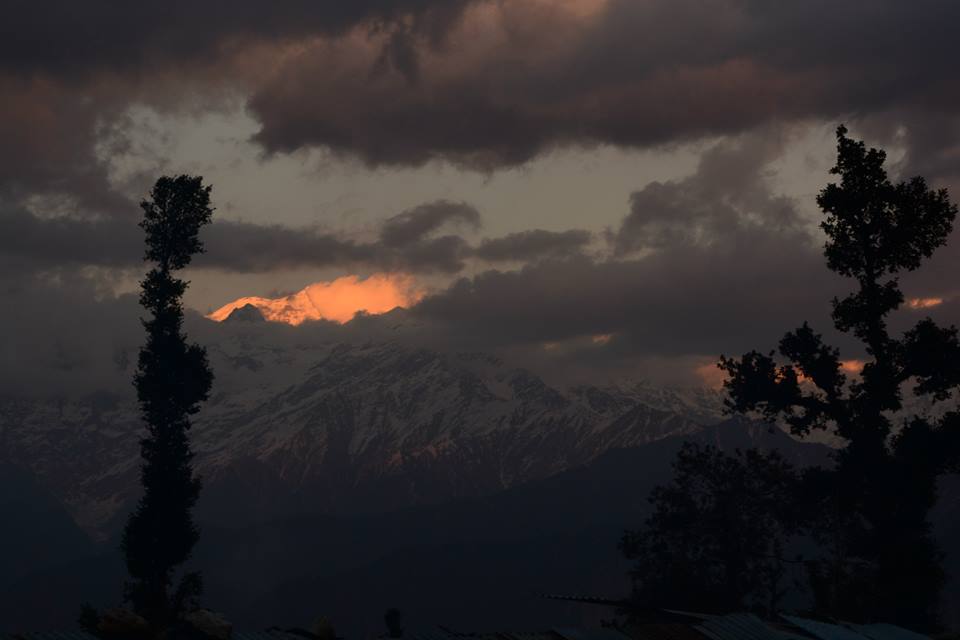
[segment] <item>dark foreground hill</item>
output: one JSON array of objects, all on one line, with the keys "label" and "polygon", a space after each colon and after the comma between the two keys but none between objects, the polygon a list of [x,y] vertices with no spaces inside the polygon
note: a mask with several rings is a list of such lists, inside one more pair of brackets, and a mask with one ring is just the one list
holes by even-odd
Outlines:
[{"label": "dark foreground hill", "polygon": [[[687,436],[672,437],[640,446],[609,451],[589,464],[487,496],[372,515],[344,517],[312,516],[281,519],[234,529],[207,523],[196,561],[207,579],[206,604],[226,613],[240,628],[260,628],[272,625],[306,625],[321,614],[333,620],[342,636],[364,639],[382,631],[382,612],[389,607],[400,607],[411,627],[440,623],[462,628],[540,628],[546,625],[594,624],[613,613],[603,608],[550,601],[537,597],[542,593],[587,593],[618,597],[628,592],[627,565],[616,549],[622,530],[639,525],[647,511],[646,495],[651,487],[668,479],[674,454],[685,439],[714,443],[726,450],[756,446],[779,449],[800,465],[825,462],[829,451],[820,445],[797,442],[777,431],[736,419]],[[113,542],[96,558],[87,557],[21,578],[0,596],[0,617],[8,628],[61,628],[73,625],[79,602],[85,599],[107,606],[116,604],[124,574]],[[950,486],[938,514],[943,542],[955,548],[960,522],[957,486]],[[947,608],[960,609],[954,581]],[[955,576],[960,568],[955,551],[949,558]]]},{"label": "dark foreground hill", "polygon": [[56,498],[42,488],[31,472],[9,461],[0,460],[0,588],[5,588],[27,575],[42,570],[56,567],[65,562],[91,555],[97,551],[97,547],[74,522]]},{"label": "dark foreground hill", "polygon": [[[624,565],[615,548],[622,530],[642,521],[649,489],[669,477],[670,463],[683,438],[673,437],[638,447],[611,450],[588,465],[484,497],[372,515],[347,517],[315,516],[282,519],[236,529],[207,523],[196,560],[207,576],[207,601],[242,625],[305,624],[321,613],[337,621],[352,637],[379,629],[379,614],[389,606],[399,606],[423,622],[446,620],[476,626],[488,621],[506,625],[536,625],[540,614],[551,615],[563,606],[534,599],[535,593],[585,590],[621,595],[627,588]],[[111,606],[119,596],[123,575],[115,540],[105,544],[100,555],[92,558],[83,549],[53,568],[47,563],[12,583],[0,599],[0,614],[9,628],[52,628],[71,625],[82,599]],[[819,461],[826,455],[824,447],[797,443],[782,434],[735,420],[691,436],[730,449],[754,445],[779,446],[797,461]],[[579,616],[581,610],[574,608],[562,615]],[[60,523],[67,532],[73,523]]]}]

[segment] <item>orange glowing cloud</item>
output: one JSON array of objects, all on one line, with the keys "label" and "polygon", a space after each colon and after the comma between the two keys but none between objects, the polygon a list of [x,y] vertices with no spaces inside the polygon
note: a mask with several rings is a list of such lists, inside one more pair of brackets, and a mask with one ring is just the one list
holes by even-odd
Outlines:
[{"label": "orange glowing cloud", "polygon": [[704,386],[714,389],[721,389],[727,378],[727,373],[718,367],[716,361],[712,361],[696,367],[694,371],[697,376],[701,381]]},{"label": "orange glowing cloud", "polygon": [[940,297],[925,297],[921,298],[912,298],[907,301],[907,306],[911,309],[917,310],[929,308],[941,305],[945,301]]},{"label": "orange glowing cloud", "polygon": [[[704,386],[716,389],[722,388],[724,382],[727,378],[727,373],[717,367],[715,362],[710,362],[696,367],[694,371]],[[865,363],[859,359],[840,360],[840,370],[849,375],[859,375],[862,371]],[[794,367],[798,382],[802,385],[813,385],[813,380],[797,367]]]},{"label": "orange glowing cloud", "polygon": [[377,274],[364,279],[354,276],[345,276],[330,282],[315,283],[292,295],[277,298],[245,297],[229,303],[206,316],[216,321],[223,321],[235,310],[249,304],[260,310],[266,320],[298,325],[308,320],[328,320],[340,323],[348,322],[361,312],[372,314],[382,314],[399,307],[409,307],[422,299],[424,293],[409,276],[390,274]]},{"label": "orange glowing cloud", "polygon": [[[850,375],[859,375],[862,371],[865,363],[863,361],[856,359],[851,359],[847,360],[841,360],[839,364],[841,372]],[[813,380],[809,377],[801,370],[795,366],[798,381],[802,384],[813,384]]]},{"label": "orange glowing cloud", "polygon": [[860,374],[864,367],[865,362],[855,359],[845,360],[840,362],[841,369],[844,373],[856,375]]}]

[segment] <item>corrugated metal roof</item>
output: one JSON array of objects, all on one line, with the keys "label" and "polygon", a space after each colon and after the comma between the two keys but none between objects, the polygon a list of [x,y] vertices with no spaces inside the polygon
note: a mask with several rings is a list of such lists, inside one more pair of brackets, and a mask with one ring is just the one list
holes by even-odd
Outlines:
[{"label": "corrugated metal roof", "polygon": [[628,636],[617,630],[609,627],[597,627],[593,628],[555,628],[551,630],[565,640],[629,640]]},{"label": "corrugated metal roof", "polygon": [[[0,633],[0,640],[98,640],[97,637],[82,631],[59,631],[55,632]],[[234,630],[232,634],[232,640],[304,640],[302,636],[275,629],[262,631],[250,631]]]},{"label": "corrugated metal roof", "polygon": [[260,631],[238,630],[234,629],[232,633],[232,640],[304,640],[303,636],[291,633],[278,629],[271,629]]},{"label": "corrugated metal roof", "polygon": [[551,630],[550,631],[530,632],[511,632],[507,634],[500,634],[508,636],[514,640],[563,640],[555,631]]},{"label": "corrugated metal roof", "polygon": [[853,629],[872,640],[930,640],[930,637],[892,624],[882,623],[877,624],[857,625],[848,625]]},{"label": "corrugated metal roof", "polygon": [[707,636],[693,627],[690,623],[639,623],[631,625],[627,628],[629,635],[636,640],[707,640]]},{"label": "corrugated metal roof", "polygon": [[797,627],[821,640],[871,640],[866,636],[848,627],[784,614],[781,614],[781,617]]},{"label": "corrugated metal roof", "polygon": [[[429,628],[405,633],[404,640],[566,640],[554,630],[529,632],[459,632],[443,626]],[[607,636],[586,638],[582,640],[630,640],[622,635],[617,638]]]},{"label": "corrugated metal roof", "polygon": [[632,604],[629,600],[621,598],[617,599],[605,597],[574,594],[539,594],[539,597],[552,600],[576,602],[587,604],[595,604],[609,606],[624,607],[628,607]]},{"label": "corrugated metal roof", "polygon": [[453,636],[444,629],[436,628],[429,628],[405,633],[405,636],[410,640],[450,640]]},{"label": "corrugated metal roof", "polygon": [[755,615],[746,613],[736,613],[716,617],[706,620],[696,625],[695,628],[713,640],[784,640],[790,636],[771,627],[765,623]]},{"label": "corrugated metal roof", "polygon": [[493,633],[479,633],[461,632],[442,626],[437,626],[405,633],[404,638],[411,640],[495,640],[499,634]]},{"label": "corrugated metal roof", "polygon": [[33,632],[0,634],[0,640],[98,640],[94,635],[81,631],[59,631],[57,632]]},{"label": "corrugated metal roof", "polygon": [[514,632],[502,631],[498,632],[476,633],[460,632],[440,626],[406,633],[405,640],[630,640],[630,637],[614,629],[604,627],[590,628],[557,628],[545,631],[523,632]]},{"label": "corrugated metal roof", "polygon": [[674,609],[663,609],[665,612],[676,615],[682,616],[688,618],[694,618],[702,620],[707,620],[716,618],[721,616],[715,614],[711,614]]}]

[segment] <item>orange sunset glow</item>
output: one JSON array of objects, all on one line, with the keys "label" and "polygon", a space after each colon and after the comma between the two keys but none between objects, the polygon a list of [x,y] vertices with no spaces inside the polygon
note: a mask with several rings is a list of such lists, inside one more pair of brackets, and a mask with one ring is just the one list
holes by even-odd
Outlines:
[{"label": "orange sunset glow", "polygon": [[315,283],[294,294],[276,298],[254,297],[244,297],[224,305],[206,317],[216,321],[223,321],[235,310],[249,304],[260,310],[266,320],[286,323],[295,326],[309,320],[328,320],[340,323],[348,322],[361,312],[372,314],[382,314],[399,307],[409,307],[422,299],[424,293],[409,276],[392,274],[376,274],[364,279],[354,276],[345,276],[332,281]]},{"label": "orange sunset glow", "polygon": [[[850,359],[846,360],[841,360],[839,364],[841,372],[848,375],[859,375],[862,371],[865,363],[861,360],[857,359]],[[812,383],[812,379],[807,376],[803,371],[797,369],[797,374],[798,380],[802,383]]]},{"label": "orange sunset glow", "polygon": [[865,362],[855,359],[845,360],[841,361],[841,370],[845,373],[853,375],[857,375],[861,373],[864,367]]},{"label": "orange sunset glow", "polygon": [[[726,372],[718,368],[715,362],[709,362],[695,368],[694,371],[703,385],[711,388],[718,389],[722,388],[723,384],[727,377]],[[848,375],[859,375],[862,371],[865,363],[861,360],[856,359],[840,360],[840,368],[842,372]],[[798,381],[802,384],[811,382],[809,378],[801,371],[797,369],[797,375]]]},{"label": "orange sunset glow", "polygon": [[[840,360],[840,371],[845,374],[850,375],[858,375],[862,372],[865,363],[861,360],[856,359]],[[805,373],[797,368],[796,369],[798,381],[802,384],[807,383],[812,384],[812,379],[808,377]]]},{"label": "orange sunset glow", "polygon": [[907,306],[911,309],[917,310],[921,309],[925,309],[941,305],[944,301],[944,299],[940,297],[920,297],[916,298],[912,298],[907,301]]},{"label": "orange sunset glow", "polygon": [[711,361],[695,367],[694,372],[704,386],[714,389],[722,389],[723,383],[727,378],[726,372],[720,369],[717,365],[716,361]]}]

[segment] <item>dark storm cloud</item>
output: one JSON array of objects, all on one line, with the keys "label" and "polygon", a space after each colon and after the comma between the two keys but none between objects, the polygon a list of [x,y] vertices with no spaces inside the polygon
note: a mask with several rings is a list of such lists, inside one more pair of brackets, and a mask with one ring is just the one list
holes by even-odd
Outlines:
[{"label": "dark storm cloud", "polygon": [[475,248],[474,255],[487,262],[507,262],[516,261],[525,262],[536,258],[578,255],[590,244],[593,236],[589,231],[576,229],[560,232],[537,229],[514,233],[498,238],[485,239]]},{"label": "dark storm cloud", "polygon": [[[209,265],[243,271],[339,261],[369,264],[440,265],[478,257],[486,245],[489,262],[523,255],[528,263],[518,271],[488,271],[460,280],[407,311],[361,319],[342,327],[326,323],[266,328],[261,340],[394,340],[432,348],[489,349],[560,379],[570,376],[593,380],[642,372],[650,380],[684,384],[699,381],[697,371],[722,352],[732,356],[753,348],[773,348],[784,332],[807,320],[841,348],[843,358],[863,357],[856,344],[831,332],[829,300],[850,290],[854,285],[826,270],[819,239],[801,219],[793,201],[776,195],[767,178],[769,167],[788,142],[763,131],[722,142],[705,152],[696,171],[685,179],[651,184],[632,195],[622,225],[609,233],[609,258],[580,255],[590,237],[582,231],[515,233],[472,246],[459,236],[438,236],[442,223],[406,236],[403,248],[387,246],[376,232],[366,244],[315,231],[220,222],[206,231]],[[19,292],[3,291],[7,299],[19,301],[13,313],[0,315],[0,329],[22,337],[17,345],[6,344],[0,356],[20,367],[19,373],[0,378],[10,389],[48,388],[53,391],[86,392],[102,384],[125,385],[129,372],[120,366],[137,342],[134,298],[96,302],[90,282],[67,275],[60,288],[36,287],[16,280]],[[930,264],[903,279],[906,297],[949,294],[955,285],[957,251],[939,250]],[[942,323],[960,321],[960,290],[938,307],[896,314],[890,329],[901,331],[929,313]],[[47,220],[65,238],[82,233],[71,221]],[[213,344],[219,329],[200,324],[190,330]],[[389,220],[414,220],[418,216],[401,214]],[[67,319],[49,309],[71,309]],[[37,223],[20,218],[23,230]],[[24,365],[24,353],[39,354]],[[405,212],[434,210],[427,206]],[[401,321],[409,313],[416,322]],[[12,285],[0,278],[0,288]]]},{"label": "dark storm cloud", "polygon": [[196,267],[244,273],[265,272],[306,267],[320,268],[333,267],[349,271],[399,271],[415,273],[456,273],[464,269],[464,260],[469,254],[469,244],[458,236],[425,237],[403,246],[390,246],[379,240],[359,241],[342,234],[307,228],[296,228],[278,225],[267,226],[226,221],[214,223],[204,234],[207,252],[195,260]]},{"label": "dark storm cloud", "polygon": [[207,252],[196,260],[197,266],[239,272],[262,272],[302,267],[335,267],[351,269],[455,274],[463,270],[470,259],[488,262],[514,261],[528,263],[552,256],[574,254],[590,241],[590,234],[583,231],[552,232],[536,230],[482,240],[476,247],[460,235],[437,235],[444,227],[463,225],[475,230],[481,226],[480,214],[470,205],[440,200],[420,205],[385,220],[372,240],[361,241],[344,234],[308,228],[295,228],[279,225],[259,225],[228,221],[215,222],[205,233]]},{"label": "dark storm cloud", "polygon": [[[131,104],[146,104],[163,110],[224,108],[228,96],[240,96],[263,127],[255,138],[271,153],[318,147],[360,158],[370,164],[417,165],[437,159],[487,171],[523,163],[558,146],[611,144],[628,147],[645,147],[749,130],[765,122],[811,118],[884,123],[887,129],[906,124],[909,156],[935,176],[957,163],[939,123],[956,132],[959,89],[953,77],[954,27],[960,18],[960,4],[933,0],[850,3],[738,0],[616,0],[551,4],[526,0],[373,0],[272,3],[250,0],[189,3],[25,2],[7,3],[0,27],[0,156],[0,193],[22,197],[37,193],[67,196],[83,211],[111,215],[124,207],[93,150],[101,129],[120,118]],[[577,8],[596,4],[595,13]]]},{"label": "dark storm cloud", "polygon": [[[207,250],[194,261],[196,267],[244,273],[265,272],[306,267],[333,267],[348,270],[404,271],[414,273],[459,273],[471,259],[489,262],[511,260],[523,263],[572,252],[589,240],[590,235],[583,231],[553,232],[538,230],[483,240],[477,248],[460,235],[437,235],[446,226],[465,225],[473,230],[480,226],[480,214],[471,205],[440,200],[422,204],[385,220],[370,240],[359,240],[347,234],[314,228],[297,228],[281,225],[263,225],[219,219],[201,233]],[[142,233],[132,216],[90,219],[71,217],[40,217],[21,207],[0,204],[0,256],[8,269],[27,274],[53,269],[92,266],[123,269],[142,267]]]},{"label": "dark storm cloud", "polygon": [[[319,229],[219,221],[203,232],[209,252],[197,260],[198,267],[256,273],[304,266],[455,274],[471,264],[521,262],[519,272],[488,271],[459,281],[412,309],[434,339],[449,338],[451,344],[541,350],[544,342],[575,343],[579,360],[601,367],[607,359],[715,354],[768,346],[804,318],[827,330],[830,297],[850,287],[825,269],[819,245],[790,200],[769,189],[763,174],[783,148],[778,126],[807,119],[852,121],[876,143],[904,147],[902,169],[960,189],[960,86],[954,78],[960,4],[934,0],[839,3],[822,0],[613,0],[592,16],[526,0],[296,0],[292,2],[25,2],[6,2],[0,28],[0,198],[0,283],[10,310],[0,315],[0,333],[19,337],[3,343],[2,387],[58,385],[50,375],[90,381],[112,376],[129,387],[109,348],[114,322],[138,332],[134,298],[93,302],[101,292],[74,272],[84,266],[142,270],[142,235],[136,225],[136,205],[118,194],[95,147],[134,103],[166,111],[218,109],[238,94],[262,127],[255,139],[270,153],[320,147],[376,165],[419,165],[436,159],[486,171],[519,164],[563,146],[646,147],[751,131],[760,132],[711,148],[691,178],[648,184],[631,195],[621,225],[609,231],[606,256],[585,255],[593,240],[588,231],[529,230],[475,242],[449,230],[455,225],[476,231],[480,216],[467,205],[440,201],[403,212],[363,237]],[[957,233],[926,269],[903,278],[906,296],[948,296],[932,313],[958,314],[959,239]],[[58,272],[59,287],[33,286],[44,272]],[[73,348],[57,339],[73,335]]]},{"label": "dark storm cloud", "polygon": [[362,245],[335,234],[312,229],[301,229],[280,225],[260,225],[230,221],[217,221],[202,233],[206,252],[194,261],[198,266],[241,272],[262,272],[278,269],[317,266],[321,267],[342,264],[355,264],[371,257],[371,252]]},{"label": "dark storm cloud", "polygon": [[616,255],[627,255],[634,251],[646,249],[679,248],[690,245],[710,246],[735,240],[737,236],[749,236],[761,232],[805,236],[804,222],[797,212],[793,200],[772,193],[763,178],[763,168],[783,151],[784,141],[773,128],[707,149],[701,157],[696,174],[680,181],[654,182],[630,195],[630,211],[610,239]]},{"label": "dark storm cloud", "polygon": [[421,205],[396,215],[386,220],[381,228],[380,237],[383,244],[389,247],[404,247],[421,241],[428,235],[447,225],[463,224],[475,230],[482,226],[479,212],[468,204],[442,200]]},{"label": "dark storm cloud", "polygon": [[923,176],[934,185],[949,187],[953,195],[960,195],[960,129],[960,109],[927,111],[915,108],[874,115],[868,122],[865,131],[884,144],[901,148],[906,152],[899,165],[901,176]]},{"label": "dark storm cloud", "polygon": [[[828,271],[823,255],[821,234],[798,211],[796,201],[776,194],[768,179],[769,166],[789,144],[768,130],[724,141],[705,152],[695,173],[681,180],[653,183],[631,195],[630,207],[619,228],[608,233],[610,258],[580,257],[540,261],[516,271],[488,271],[456,281],[449,289],[425,298],[411,312],[438,327],[436,335],[446,334],[451,342],[485,348],[506,346],[526,351],[541,362],[573,363],[602,370],[635,362],[637,358],[660,358],[671,368],[683,358],[700,358],[775,347],[782,334],[806,321],[840,347],[844,358],[863,357],[860,345],[833,330],[830,299],[855,289],[855,284]],[[891,329],[904,330],[928,313],[945,323],[960,321],[960,288],[955,282],[960,263],[960,234],[958,230],[924,267],[901,278],[905,297],[943,297],[942,305],[920,310],[903,309],[891,319]]]},{"label": "dark storm cloud", "polygon": [[69,87],[41,78],[7,78],[0,71],[0,193],[0,199],[21,199],[38,193],[55,196],[50,206],[92,210],[102,213],[111,213],[121,208],[126,199],[110,190],[105,169],[95,156],[94,150],[97,140],[95,125],[97,120],[109,120],[118,114],[118,103],[98,97],[90,87]]},{"label": "dark storm cloud", "polygon": [[586,350],[609,357],[714,354],[774,344],[781,334],[806,317],[822,329],[829,328],[829,297],[843,291],[843,282],[826,270],[818,243],[789,200],[773,194],[763,175],[769,162],[776,157],[781,143],[762,133],[719,144],[705,153],[695,174],[680,181],[655,183],[633,194],[622,226],[608,237],[614,257],[597,259],[584,256],[540,261],[513,272],[489,271],[459,281],[445,291],[425,299],[413,311],[479,346],[553,343],[602,336],[607,337]]},{"label": "dark storm cloud", "polygon": [[316,145],[358,155],[370,164],[419,164],[438,158],[486,170],[521,163],[552,147],[565,144],[646,146],[742,131],[771,120],[854,118],[885,110],[910,106],[916,119],[928,111],[956,108],[958,91],[950,80],[955,56],[953,27],[960,19],[960,5],[929,0],[912,3],[888,0],[862,5],[790,0],[783,2],[662,0],[653,2],[610,0],[604,12],[589,18],[556,10],[552,16],[536,3],[487,4],[502,22],[502,33],[464,31],[456,45],[435,52],[421,46],[415,82],[402,73],[370,76],[362,70],[375,62],[353,45],[306,47],[255,91],[249,106],[264,126],[256,138],[269,150],[284,152]]},{"label": "dark storm cloud", "polygon": [[143,236],[135,221],[112,218],[89,220],[65,217],[41,218],[19,207],[0,203],[0,258],[7,262],[8,270],[16,266],[19,272],[28,273],[61,267],[74,268],[88,265],[123,268],[141,262],[143,257]]},{"label": "dark storm cloud", "polygon": [[4,19],[0,24],[0,68],[18,74],[75,74],[103,70],[118,72],[163,66],[188,64],[199,59],[220,56],[225,48],[246,46],[252,43],[336,34],[362,23],[387,24],[400,17],[412,17],[416,30],[438,39],[445,26],[457,13],[464,2],[455,0],[294,0],[280,4],[266,0],[175,0],[162,3],[95,0],[79,3],[68,0],[13,0],[4,4]]},{"label": "dark storm cloud", "polygon": [[[379,241],[360,242],[338,234],[310,228],[295,228],[279,225],[260,225],[230,221],[217,221],[201,234],[208,251],[194,260],[196,267],[245,273],[262,272],[304,267],[338,267],[344,269],[455,273],[461,270],[470,251],[468,243],[458,236],[426,237],[401,247],[386,245]],[[133,218],[107,218],[96,220],[65,218],[43,219],[21,209],[0,212],[0,256],[9,268],[27,274],[53,269],[92,266],[123,269],[142,267],[142,233]]]},{"label": "dark storm cloud", "polygon": [[428,298],[415,308],[415,312],[446,327],[480,347],[534,343],[541,344],[607,334],[614,336],[605,347],[635,354],[679,355],[684,354],[708,354],[774,344],[781,333],[798,322],[797,308],[805,309],[812,320],[824,321],[829,311],[830,280],[815,251],[785,251],[786,245],[770,241],[763,247],[756,243],[719,250],[698,247],[671,254],[662,254],[637,260],[596,262],[586,259],[544,262],[513,272],[490,271],[469,279],[462,279],[445,292]]},{"label": "dark storm cloud", "polygon": [[0,196],[24,199],[38,194],[87,216],[120,215],[128,203],[108,180],[104,163],[94,150],[104,130],[121,119],[130,105],[149,105],[166,111],[223,109],[232,97],[245,94],[285,47],[309,38],[332,37],[361,25],[370,32],[399,33],[392,49],[384,54],[385,68],[405,68],[414,63],[403,58],[402,41],[416,35],[418,43],[438,43],[465,0],[297,0],[280,4],[261,0],[142,2],[40,0],[36,2],[15,1],[4,3],[0,31],[0,182]]}]

